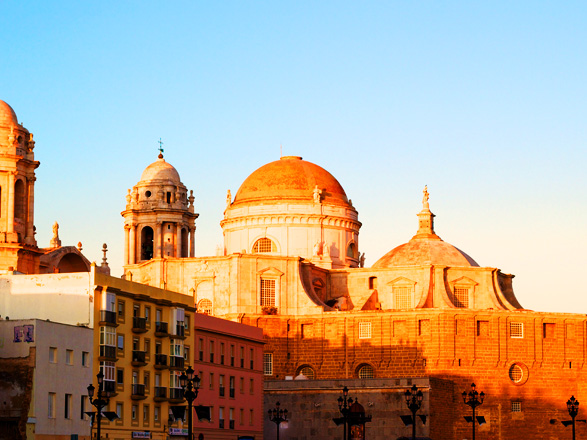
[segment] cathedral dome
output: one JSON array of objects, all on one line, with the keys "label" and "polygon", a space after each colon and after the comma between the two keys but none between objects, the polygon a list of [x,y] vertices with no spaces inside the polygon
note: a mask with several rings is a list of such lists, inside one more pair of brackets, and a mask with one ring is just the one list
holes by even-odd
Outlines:
[{"label": "cathedral dome", "polygon": [[319,189],[322,202],[340,205],[349,205],[345,191],[337,180],[327,171],[321,167],[296,156],[285,156],[278,160],[267,164],[254,171],[241,185],[236,195],[233,203],[236,204],[254,201],[291,199],[310,200],[314,197],[314,190]]},{"label": "cathedral dome", "polygon": [[176,169],[171,165],[164,160],[162,155],[159,156],[158,160],[149,165],[143,172],[140,181],[144,182],[147,181],[160,180],[164,180],[171,181],[175,183],[180,183],[180,178],[178,173]]},{"label": "cathedral dome", "polygon": [[378,260],[372,267],[375,268],[387,268],[403,266],[415,266],[428,265],[457,267],[468,266],[478,267],[479,266],[472,258],[462,251],[438,238],[439,239],[414,239],[393,249]]},{"label": "cathedral dome", "polygon": [[5,126],[14,126],[18,125],[17,117],[14,111],[9,104],[1,100],[0,101],[0,125]]},{"label": "cathedral dome", "polygon": [[378,260],[372,267],[375,268],[388,268],[402,266],[420,266],[425,265],[466,267],[479,266],[470,256],[452,245],[443,241],[434,231],[434,219],[435,215],[430,211],[428,200],[429,196],[426,186],[424,190],[423,207],[422,211],[418,214],[419,222],[419,228],[415,236],[408,242],[393,249]]}]

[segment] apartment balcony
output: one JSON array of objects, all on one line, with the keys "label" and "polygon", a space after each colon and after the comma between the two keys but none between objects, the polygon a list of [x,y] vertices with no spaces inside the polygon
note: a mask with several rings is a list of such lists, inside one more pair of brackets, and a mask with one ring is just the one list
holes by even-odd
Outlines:
[{"label": "apartment balcony", "polygon": [[132,355],[132,360],[131,365],[134,366],[144,366],[147,364],[146,359],[146,352],[133,350]]},{"label": "apartment balcony", "polygon": [[170,356],[169,359],[169,368],[172,370],[183,370],[184,368],[184,364],[185,362],[183,357],[177,356]]},{"label": "apartment balcony", "polygon": [[154,389],[154,401],[159,402],[168,400],[167,399],[167,389],[166,387],[162,387],[156,386]]},{"label": "apartment balcony", "polygon": [[143,384],[132,384],[131,397],[132,400],[142,400],[146,399],[145,389],[145,385]]},{"label": "apartment balcony", "polygon": [[174,333],[170,334],[170,337],[177,339],[184,339],[186,338],[185,333],[185,329],[183,325],[183,324],[179,325],[176,325],[174,330],[176,331]]},{"label": "apartment balcony", "polygon": [[99,325],[108,325],[116,327],[118,326],[116,317],[116,313],[112,311],[102,310],[100,310],[100,320]]},{"label": "apartment balcony", "polygon": [[116,385],[114,381],[108,380],[104,380],[103,383],[103,391],[108,394],[109,397],[113,397],[117,395],[116,390]]},{"label": "apartment balcony", "polygon": [[133,333],[143,333],[147,332],[147,322],[146,318],[140,317],[133,317],[133,321],[132,330]]},{"label": "apartment balcony", "polygon": [[168,322],[163,322],[157,321],[155,324],[155,336],[160,338],[169,336],[168,326]]},{"label": "apartment balcony", "polygon": [[159,354],[155,354],[155,363],[154,367],[159,370],[163,369],[167,369],[169,367],[168,364],[167,355],[158,353]]},{"label": "apartment balcony", "polygon": [[117,361],[117,350],[115,346],[104,345],[100,345],[99,358],[100,361]]},{"label": "apartment balcony", "polygon": [[178,403],[183,402],[184,398],[183,394],[183,390],[180,388],[170,388],[169,391],[169,401],[173,403]]}]

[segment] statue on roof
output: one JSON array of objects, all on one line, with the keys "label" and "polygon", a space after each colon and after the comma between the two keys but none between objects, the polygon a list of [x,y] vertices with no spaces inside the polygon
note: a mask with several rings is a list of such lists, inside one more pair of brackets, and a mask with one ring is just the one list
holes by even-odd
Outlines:
[{"label": "statue on roof", "polygon": [[52,248],[56,248],[61,247],[61,241],[58,234],[59,229],[59,225],[57,221],[52,225],[53,236],[50,242],[50,247]]},{"label": "statue on roof", "polygon": [[423,191],[423,201],[422,201],[424,210],[425,209],[429,209],[429,194],[427,190],[427,185],[426,185]]},{"label": "statue on roof", "polygon": [[321,199],[322,190],[318,188],[318,185],[315,185],[315,187],[313,191],[313,197],[314,203],[320,203]]}]

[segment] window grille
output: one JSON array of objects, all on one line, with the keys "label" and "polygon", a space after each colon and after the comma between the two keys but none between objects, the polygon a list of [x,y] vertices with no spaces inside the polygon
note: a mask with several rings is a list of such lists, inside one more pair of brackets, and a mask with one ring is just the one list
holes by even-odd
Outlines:
[{"label": "window grille", "polygon": [[394,305],[394,309],[408,309],[412,307],[411,302],[411,291],[412,291],[411,287],[393,287]]},{"label": "window grille", "polygon": [[272,279],[261,279],[261,306],[268,306],[275,307],[275,293],[276,281]]},{"label": "window grille", "polygon": [[364,322],[359,322],[359,339],[370,339],[372,334],[372,330],[371,323],[370,321],[362,321]]},{"label": "window grille", "polygon": [[362,379],[370,378],[374,378],[374,371],[372,366],[370,365],[364,365],[359,369],[358,373],[358,377]]},{"label": "window grille", "polygon": [[454,303],[455,307],[462,308],[468,308],[469,306],[469,290],[468,288],[460,287],[455,287],[454,290]]},{"label": "window grille", "polygon": [[203,299],[198,302],[197,309],[198,313],[204,313],[202,314],[212,315],[212,302],[208,299]]},{"label": "window grille", "polygon": [[509,376],[511,380],[515,383],[519,383],[523,380],[524,372],[520,365],[515,364],[510,367],[509,372]]},{"label": "window grille", "polygon": [[524,324],[519,322],[511,322],[510,325],[510,337],[513,338],[524,338]]},{"label": "window grille", "polygon": [[430,334],[430,320],[428,319],[421,319],[423,320],[419,320],[419,335],[422,336],[426,336]]},{"label": "window grille", "polygon": [[272,376],[273,374],[273,354],[271,353],[264,353],[264,358],[263,356],[264,361],[263,366],[263,371],[265,376]]},{"label": "window grille", "polygon": [[269,253],[277,251],[275,246],[271,240],[267,238],[261,238],[254,244],[253,249],[253,253]]},{"label": "window grille", "polygon": [[315,378],[315,374],[313,369],[310,367],[306,366],[301,369],[299,373],[306,377],[310,380],[312,380]]},{"label": "window grille", "polygon": [[512,401],[511,404],[511,411],[514,412],[522,412],[522,403],[519,401]]}]

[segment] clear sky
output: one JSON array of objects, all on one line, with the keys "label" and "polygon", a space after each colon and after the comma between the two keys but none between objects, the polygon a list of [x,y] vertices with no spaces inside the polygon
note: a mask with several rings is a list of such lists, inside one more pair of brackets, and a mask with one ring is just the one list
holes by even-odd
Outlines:
[{"label": "clear sky", "polygon": [[62,243],[74,246],[80,240],[89,259],[100,261],[102,243],[107,242],[113,275],[122,274],[124,232],[121,214],[127,189],[137,183],[144,168],[156,159],[159,138],[163,138],[166,160],[176,167],[184,184],[195,192],[197,213],[196,255],[214,255],[223,238],[220,226],[227,188],[235,194],[242,181],[257,168],[284,155],[298,155],[327,169],[338,179],[357,208],[362,222],[359,249],[366,252],[367,266],[415,234],[424,184],[428,185],[438,235],[472,256],[479,264],[515,274],[514,289],[523,307],[536,310],[587,313],[587,288],[582,277],[587,269],[587,206],[585,165],[587,160],[587,6],[586,2],[314,1],[113,1],[85,2],[4,0],[0,4],[0,99],[9,103],[36,140],[35,156],[40,162],[35,189],[37,238],[40,246],[49,246],[52,222],[59,221]]}]

